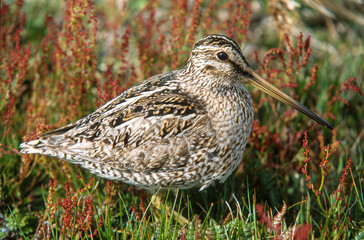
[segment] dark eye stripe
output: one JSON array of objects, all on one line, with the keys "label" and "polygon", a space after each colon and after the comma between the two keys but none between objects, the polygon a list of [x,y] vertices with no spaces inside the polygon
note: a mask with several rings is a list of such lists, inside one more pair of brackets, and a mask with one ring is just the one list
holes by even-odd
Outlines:
[{"label": "dark eye stripe", "polygon": [[237,64],[232,61],[229,61],[229,63],[233,65],[234,69],[241,74],[245,76],[251,76],[250,72],[245,70],[246,69],[243,69],[237,65]]}]

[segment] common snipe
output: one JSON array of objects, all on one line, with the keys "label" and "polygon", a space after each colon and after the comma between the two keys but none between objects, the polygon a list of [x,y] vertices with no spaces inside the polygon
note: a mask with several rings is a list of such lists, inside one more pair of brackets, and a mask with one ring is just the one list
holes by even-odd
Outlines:
[{"label": "common snipe", "polygon": [[198,185],[203,190],[216,180],[224,181],[240,163],[253,123],[253,109],[252,98],[243,84],[250,84],[279,100],[295,108],[324,126],[333,129],[330,125],[307,108],[285,94],[253,72],[238,45],[230,38],[219,35],[209,35],[198,41],[195,45],[185,67],[179,70],[151,77],[141,84],[129,89],[88,116],[66,126],[43,135],[39,139],[20,144],[21,153],[38,153],[61,158],[81,166],[104,178],[119,180],[151,190],[162,188],[190,188]]}]

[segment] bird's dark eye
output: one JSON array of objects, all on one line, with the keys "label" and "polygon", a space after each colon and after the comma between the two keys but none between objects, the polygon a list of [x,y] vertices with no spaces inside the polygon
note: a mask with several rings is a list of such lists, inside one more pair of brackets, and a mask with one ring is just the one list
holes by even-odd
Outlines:
[{"label": "bird's dark eye", "polygon": [[228,55],[224,52],[218,52],[217,55],[216,55],[219,60],[224,61],[228,60]]}]

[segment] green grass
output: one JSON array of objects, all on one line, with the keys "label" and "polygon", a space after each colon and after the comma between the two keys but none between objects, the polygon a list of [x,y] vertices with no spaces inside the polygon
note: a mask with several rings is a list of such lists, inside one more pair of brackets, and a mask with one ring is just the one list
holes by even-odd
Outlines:
[{"label": "green grass", "polygon": [[[364,198],[363,187],[364,163],[363,152],[364,100],[361,92],[364,87],[364,34],[359,23],[343,18],[333,20],[315,21],[322,17],[317,10],[302,4],[295,12],[282,8],[280,13],[291,19],[300,19],[303,37],[293,34],[285,36],[272,20],[267,19],[269,6],[262,0],[260,10],[244,1],[185,1],[139,1],[132,1],[124,7],[112,5],[111,1],[97,1],[92,5],[85,0],[71,2],[55,1],[52,5],[45,1],[3,1],[1,6],[0,101],[0,239],[160,239],[288,239],[294,235],[296,239],[364,239]],[[152,215],[151,197],[149,193],[120,182],[107,181],[91,174],[86,170],[61,160],[38,155],[22,155],[17,148],[21,142],[36,138],[40,134],[67,124],[88,114],[129,87],[137,84],[150,76],[182,67],[187,60],[194,41],[209,33],[228,34],[242,46],[253,68],[260,74],[327,120],[335,127],[332,132],[314,123],[305,116],[249,87],[255,104],[255,123],[242,163],[224,183],[216,183],[200,193],[197,189],[163,192],[160,212]],[[188,224],[182,224],[167,215],[167,206],[189,220]],[[302,9],[310,12],[312,19],[300,15]],[[307,147],[301,145],[307,130]],[[311,43],[304,47],[309,31]],[[329,30],[326,26],[330,21],[334,28]],[[311,47],[312,51],[309,56],[304,56]],[[333,29],[341,34],[334,36]],[[302,154],[309,149],[307,157]],[[307,173],[301,171],[306,165]],[[326,160],[326,166],[320,165]]]}]

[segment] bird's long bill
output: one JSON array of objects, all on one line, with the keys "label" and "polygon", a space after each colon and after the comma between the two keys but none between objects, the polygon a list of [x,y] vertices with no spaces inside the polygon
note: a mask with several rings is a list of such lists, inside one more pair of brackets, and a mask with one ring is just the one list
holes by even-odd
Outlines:
[{"label": "bird's long bill", "polygon": [[282,102],[294,108],[308,116],[323,126],[329,128],[329,129],[333,129],[333,127],[328,123],[324,120],[318,116],[306,107],[287,95],[271,84],[267,81],[262,78],[257,74],[255,72],[251,71],[251,73],[252,77],[250,78],[248,83],[273,97]]}]

